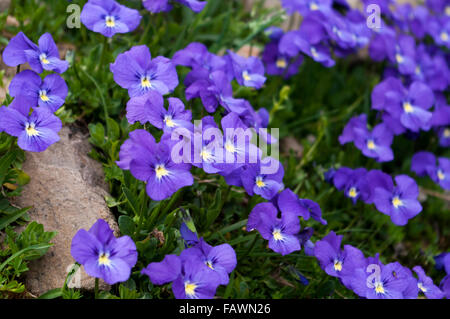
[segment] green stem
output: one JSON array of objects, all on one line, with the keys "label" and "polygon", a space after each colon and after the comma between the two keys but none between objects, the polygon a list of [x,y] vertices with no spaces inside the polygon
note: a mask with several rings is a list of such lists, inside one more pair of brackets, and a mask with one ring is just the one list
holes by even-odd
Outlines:
[{"label": "green stem", "polygon": [[95,278],[95,299],[98,299],[99,293],[99,278]]}]

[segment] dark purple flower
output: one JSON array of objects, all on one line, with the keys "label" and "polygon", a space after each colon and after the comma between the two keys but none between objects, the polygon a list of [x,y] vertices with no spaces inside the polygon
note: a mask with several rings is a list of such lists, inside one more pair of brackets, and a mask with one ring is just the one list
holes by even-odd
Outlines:
[{"label": "dark purple flower", "polygon": [[180,228],[180,233],[187,246],[194,246],[198,244],[199,243],[199,239],[196,232],[191,231],[187,224],[183,222]]},{"label": "dark purple flower", "polygon": [[280,193],[276,199],[276,203],[283,214],[293,214],[301,217],[307,221],[310,217],[324,225],[328,222],[322,218],[322,213],[319,205],[313,201],[308,199],[300,199],[293,191],[288,188],[284,190]]},{"label": "dark purple flower", "polygon": [[399,35],[395,42],[387,42],[387,52],[389,60],[393,63],[397,65],[398,69],[401,74],[408,75],[414,74],[416,66],[415,61],[415,41],[413,37],[406,35]]},{"label": "dark purple flower", "polygon": [[157,144],[152,135],[147,132],[142,130],[134,140],[126,145],[121,151],[121,161],[124,167],[129,166],[130,171],[134,177],[147,183],[146,189],[149,196],[154,200],[162,200],[168,198],[179,189],[185,186],[189,186],[193,184],[193,178],[190,172],[190,164],[180,163],[176,163],[172,160],[171,145],[167,139],[163,139]]},{"label": "dark purple flower", "polygon": [[304,56],[300,55],[293,59],[286,55],[281,54],[278,47],[279,41],[273,41],[266,45],[262,57],[262,59],[265,65],[267,74],[272,75],[279,75],[288,78],[298,73],[299,68],[303,61],[303,57]]},{"label": "dark purple flower", "polygon": [[[244,169],[240,175],[244,188],[251,197],[255,194],[259,195],[264,198],[269,200],[273,198],[283,186],[282,182],[284,174],[284,170],[282,164],[276,160],[269,157],[265,163],[261,163],[261,161],[255,164],[250,164]],[[269,172],[264,172],[265,168],[268,169],[271,167],[277,167],[277,169],[273,169]]]},{"label": "dark purple flower", "polygon": [[433,38],[436,44],[450,48],[450,16],[443,16],[441,17],[433,17],[428,23],[428,32]]},{"label": "dark purple flower", "polygon": [[255,57],[251,57],[245,58],[229,50],[228,49],[228,54],[234,74],[234,76],[239,84],[244,86],[251,87],[258,89],[262,87],[266,80],[264,76],[264,66],[262,62],[259,58]]},{"label": "dark purple flower", "polygon": [[58,133],[62,127],[60,119],[53,114],[48,108],[39,107],[34,109],[30,116],[30,108],[32,101],[25,97],[21,96],[17,96],[13,101],[10,106],[3,109],[0,119],[0,128],[7,133],[18,138],[17,142],[20,148],[27,151],[36,152],[42,152],[60,139]]},{"label": "dark purple flower", "polygon": [[433,280],[429,277],[427,276],[422,267],[416,265],[413,269],[415,273],[416,273],[418,277],[418,281],[417,285],[419,290],[419,292],[421,292],[429,299],[442,299],[444,295],[443,294],[441,290],[435,284],[434,286]]},{"label": "dark purple flower", "polygon": [[327,12],[332,10],[332,6],[333,0],[281,0],[281,4],[286,10],[290,15],[297,11],[303,16],[306,16],[308,13],[318,11]]},{"label": "dark purple flower", "polygon": [[[434,95],[431,89],[424,83],[416,81],[411,84],[407,90],[403,87],[400,81],[394,78],[388,78],[377,86],[372,93],[372,107],[379,110],[385,110],[394,122],[386,122],[390,129],[396,133],[402,133],[401,127],[416,132],[420,130],[429,130],[431,123],[432,113],[427,111],[434,103]],[[394,126],[399,126],[399,128]]]},{"label": "dark purple flower", "polygon": [[229,174],[233,171],[247,164],[256,164],[261,157],[261,150],[252,143],[253,132],[245,125],[237,114],[232,112],[222,118],[221,123],[223,134],[223,141],[221,145],[223,148],[221,152],[223,156],[219,162],[214,164],[214,167],[220,170],[220,174],[224,176]]},{"label": "dark purple flower", "polygon": [[210,53],[204,44],[196,42],[192,42],[185,48],[176,52],[171,60],[174,65],[180,65],[192,68],[192,71],[187,74],[184,80],[185,87],[189,87],[195,81],[208,79],[210,73],[217,71],[221,71],[227,74],[229,73],[228,82],[231,82],[232,78],[232,73],[229,69],[227,61],[223,57]]},{"label": "dark purple flower", "polygon": [[[443,91],[447,88],[450,82],[450,71],[443,55],[438,53],[433,56],[427,52],[427,48],[423,45],[419,45],[416,52],[416,67],[415,72],[412,76],[413,80],[421,81],[427,84],[432,90]],[[438,99],[436,96],[436,100]],[[436,103],[437,106],[437,100]]]},{"label": "dark purple flower", "polygon": [[[229,274],[233,271],[237,264],[236,254],[232,247],[228,244],[222,244],[214,247],[208,244],[202,239],[200,239],[199,243],[194,247],[189,250],[190,254],[198,254],[200,260],[213,272],[217,273],[220,278],[220,285],[227,285],[229,281]],[[182,251],[182,255],[188,251],[188,250]]]},{"label": "dark purple flower", "polygon": [[373,29],[374,35],[370,41],[369,48],[369,55],[373,61],[382,61],[388,57],[388,53],[391,47],[391,44],[396,41],[396,33],[394,29],[389,26],[381,19],[381,27]]},{"label": "dark purple flower", "polygon": [[442,280],[440,284],[440,288],[441,290],[444,294],[447,299],[450,299],[450,274],[446,276],[445,276]]},{"label": "dark purple flower", "polygon": [[50,33],[45,33],[40,37],[38,42],[39,46],[30,41],[23,32],[19,32],[16,36],[11,39],[3,52],[3,60],[6,65],[15,66],[26,63],[28,62],[32,70],[38,73],[42,73],[44,70],[53,71],[60,73],[64,73],[67,69],[70,63],[59,59],[59,51]]},{"label": "dark purple flower", "polygon": [[367,115],[365,114],[360,114],[362,115],[352,117],[346,125],[342,133],[339,137],[339,141],[341,145],[351,142],[355,142],[355,135],[354,128],[366,129],[367,127]]},{"label": "dark purple flower", "polygon": [[436,269],[441,270],[445,270],[447,274],[450,274],[450,252],[444,252],[434,257],[434,259],[436,263]]},{"label": "dark purple flower", "polygon": [[361,199],[363,202],[368,203],[370,198],[370,188],[369,183],[367,179],[367,170],[364,168],[360,168],[353,170],[349,168],[345,167],[340,167],[335,173],[333,177],[333,183],[336,188],[341,191],[344,191],[344,195],[352,200],[353,204],[356,204],[357,199]]},{"label": "dark purple flower", "polygon": [[423,176],[428,175],[434,182],[439,184],[442,188],[446,190],[450,190],[450,159],[439,156],[437,166],[436,163],[436,158],[433,153],[421,151],[417,153],[412,157],[411,166],[411,170],[415,172],[419,176]]},{"label": "dark purple flower", "polygon": [[45,77],[42,82],[41,77],[31,70],[26,70],[17,74],[12,80],[9,87],[9,94],[14,97],[21,95],[28,97],[32,101],[32,105],[38,105],[41,107],[48,107],[51,112],[56,112],[64,103],[68,92],[68,88],[64,80],[58,74],[51,74]]},{"label": "dark purple flower", "polygon": [[143,4],[146,10],[147,10],[152,13],[166,12],[171,10],[173,5],[169,4],[169,0],[142,0]]},{"label": "dark purple flower", "polygon": [[153,91],[149,91],[146,95],[141,96],[130,99],[127,105],[127,116],[128,122],[132,124],[138,121],[142,124],[149,122],[154,126],[162,130],[166,133],[169,133],[178,128],[185,128],[189,130],[193,130],[193,126],[191,122],[192,115],[190,110],[185,110],[184,105],[180,99],[176,98],[168,98],[169,105],[167,111],[163,105],[164,101],[161,95],[157,92]]},{"label": "dark purple flower", "polygon": [[118,33],[126,33],[135,30],[139,25],[142,17],[137,10],[131,9],[118,3],[113,0],[89,0],[84,6],[80,17],[81,21],[89,30],[100,33],[107,37],[111,37]]},{"label": "dark purple flower", "polygon": [[409,280],[403,278],[399,278],[393,275],[393,272],[396,266],[392,264],[384,265],[378,264],[374,264],[373,268],[359,268],[354,271],[353,277],[351,280],[351,286],[354,292],[361,297],[369,299],[403,299],[404,297],[403,293],[408,287],[410,283]]},{"label": "dark purple flower", "polygon": [[197,13],[203,10],[207,3],[207,1],[191,0],[174,0],[186,6],[192,10]]},{"label": "dark purple flower", "polygon": [[247,231],[257,229],[263,238],[269,241],[269,248],[278,253],[285,255],[301,249],[300,243],[298,237],[296,236],[300,230],[300,224],[297,215],[290,213],[282,213],[280,218],[277,217],[278,212],[276,207],[271,203],[260,203],[254,207],[249,216],[247,226]]},{"label": "dark purple flower", "polygon": [[178,77],[175,66],[169,59],[161,56],[152,59],[150,51],[146,45],[133,46],[130,50],[118,55],[115,62],[110,65],[110,69],[114,76],[115,83],[128,90],[130,97],[140,96],[150,91],[156,91],[163,95],[173,91],[178,84]]},{"label": "dark purple flower", "polygon": [[417,199],[419,192],[418,186],[414,180],[408,176],[404,175],[395,176],[396,187],[393,183],[392,180],[387,187],[378,186],[374,189],[373,202],[378,210],[383,213],[390,216],[393,223],[400,226],[406,225],[409,219],[411,219],[422,211],[422,207]]},{"label": "dark purple flower", "polygon": [[361,150],[364,155],[368,157],[375,158],[379,162],[385,162],[393,160],[394,156],[392,151],[391,146],[393,139],[393,134],[387,127],[384,123],[382,123],[375,126],[371,132],[366,128],[354,127],[355,140],[354,143],[357,148]]},{"label": "dark purple flower", "polygon": [[112,230],[104,220],[100,219],[87,231],[82,229],[77,232],[72,240],[71,249],[71,253],[74,259],[79,263],[83,265],[86,272],[90,276],[103,279],[107,284],[113,284],[126,281],[130,277],[131,271],[137,261],[137,255],[136,247],[132,239],[128,236],[123,236],[119,238],[115,238]]},{"label": "dark purple flower", "polygon": [[[314,25],[312,22],[310,28],[304,28],[304,31],[288,31],[281,39],[279,45],[279,50],[281,54],[291,57],[296,57],[300,52],[311,57],[315,61],[320,63],[326,67],[330,67],[334,66],[335,62],[331,57],[330,49],[325,45],[319,42],[324,38],[324,27],[319,23],[314,21]],[[311,30],[310,35],[305,35],[309,30]],[[306,26],[305,22],[303,22],[302,26]]]},{"label": "dark purple flower", "polygon": [[193,98],[200,97],[205,108],[209,113],[213,113],[219,105],[223,106],[228,112],[234,112],[238,114],[241,114],[247,111],[248,107],[248,101],[241,99],[234,99],[232,96],[232,87],[227,75],[223,72],[219,70],[213,72],[209,75],[208,79],[196,81],[186,89],[186,99],[190,100]]},{"label": "dark purple flower", "polygon": [[181,256],[171,255],[166,255],[163,261],[151,263],[140,272],[148,276],[153,284],[160,285],[172,282],[172,290],[176,299],[213,299],[217,288],[220,284],[220,276],[215,272],[208,268],[205,263],[200,260],[196,249],[190,248],[184,250]]},{"label": "dark purple flower", "polygon": [[364,267],[366,263],[363,253],[358,249],[350,245],[345,245],[343,250],[340,248],[343,235],[339,236],[332,231],[321,240],[316,242],[314,248],[314,256],[318,259],[320,266],[328,275],[341,278],[341,279],[346,287],[350,287],[351,277],[356,268]]}]

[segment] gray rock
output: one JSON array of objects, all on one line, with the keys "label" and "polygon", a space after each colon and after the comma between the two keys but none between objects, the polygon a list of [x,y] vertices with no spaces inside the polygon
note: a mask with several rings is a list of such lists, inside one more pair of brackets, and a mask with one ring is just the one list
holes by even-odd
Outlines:
[{"label": "gray rock", "polygon": [[[25,284],[28,290],[34,295],[40,295],[51,289],[62,287],[68,272],[74,262],[70,252],[72,238],[79,229],[88,229],[100,218],[106,220],[117,234],[118,227],[112,214],[105,203],[104,197],[107,193],[107,186],[104,181],[102,165],[88,156],[90,145],[85,134],[75,127],[63,127],[59,134],[62,139],[42,153],[35,153],[27,152],[23,170],[32,177],[30,183],[26,185],[21,196],[16,199],[16,204],[22,207],[33,206],[29,214],[31,219],[43,224],[46,231],[57,231],[58,233],[52,241],[54,245],[44,257],[30,263],[30,270],[25,277]],[[94,288],[94,279],[90,277],[81,269],[75,276],[70,286],[90,290]],[[106,284],[102,283],[101,288],[107,288]]]}]

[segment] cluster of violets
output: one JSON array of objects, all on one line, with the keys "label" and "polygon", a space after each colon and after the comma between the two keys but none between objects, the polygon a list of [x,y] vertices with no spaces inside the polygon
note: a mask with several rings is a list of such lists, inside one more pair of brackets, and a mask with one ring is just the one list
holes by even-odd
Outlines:
[{"label": "cluster of violets", "polygon": [[[148,276],[153,284],[160,285],[171,282],[174,295],[177,299],[210,299],[214,297],[218,285],[227,285],[229,281],[229,275],[237,265],[236,255],[232,247],[228,243],[213,247],[200,238],[183,223],[180,230],[185,242],[185,248],[180,255],[166,255],[163,261],[150,263],[146,268],[142,269],[141,273]],[[96,278],[103,279],[106,283],[111,284],[127,281],[130,277],[132,268],[136,265],[138,257],[136,246],[131,237],[127,236],[116,238],[113,231],[106,221],[100,219],[87,231],[82,229],[77,232],[72,240],[71,253],[74,259],[83,266],[87,274]]]},{"label": "cluster of violets", "polygon": [[367,204],[374,204],[379,211],[389,216],[394,224],[401,226],[407,225],[408,221],[422,211],[422,207],[418,200],[419,190],[418,186],[414,179],[406,175],[399,175],[394,178],[395,184],[390,175],[385,173],[380,170],[372,170],[368,171],[364,168],[353,169],[346,167],[342,167],[336,170],[332,170],[327,173],[327,179],[339,190],[344,192],[345,196],[351,199],[355,205],[358,199]]},{"label": "cluster of violets", "polygon": [[450,71],[448,67],[448,49],[450,45],[449,29],[450,25],[450,7],[445,0],[428,0],[425,5],[396,4],[389,0],[378,0],[376,1],[363,1],[367,4],[374,3],[378,5],[384,18],[381,22],[381,28],[374,29],[370,37],[368,47],[369,56],[375,61],[385,62],[387,66],[380,83],[375,86],[371,95],[371,108],[377,111],[376,124],[368,125],[366,114],[356,115],[350,119],[339,138],[341,145],[352,142],[366,156],[374,159],[379,162],[387,162],[395,159],[391,146],[395,136],[403,134],[410,138],[417,138],[421,131],[434,130],[438,135],[440,147],[450,147],[450,109],[445,94],[450,82]]},{"label": "cluster of violets", "polygon": [[444,253],[435,257],[436,261],[436,267],[439,269],[445,268],[447,275],[441,282],[440,287],[436,286],[431,278],[427,276],[421,266],[417,266],[413,267],[413,271],[397,262],[386,264],[386,265],[381,262],[377,253],[374,257],[365,257],[363,253],[357,248],[346,244],[342,250],[341,247],[342,235],[337,235],[332,231],[321,240],[316,242],[313,250],[314,256],[318,259],[320,266],[328,275],[339,278],[342,284],[347,288],[354,291],[359,297],[370,299],[416,299],[421,293],[429,299],[440,299],[450,297],[450,276],[448,275],[450,266],[450,253]]},{"label": "cluster of violets", "polygon": [[[325,225],[319,205],[311,200],[301,198],[283,185],[284,167],[274,158],[263,158],[263,152],[249,138],[242,141],[227,133],[227,129],[252,129],[269,143],[276,142],[272,136],[260,132],[269,125],[269,112],[263,108],[257,110],[246,100],[233,97],[232,82],[258,90],[264,86],[266,75],[278,75],[287,78],[297,73],[304,59],[310,58],[326,67],[335,65],[334,57],[344,57],[368,45],[371,59],[388,63],[383,82],[375,87],[372,96],[372,107],[379,111],[381,122],[372,129],[368,128],[366,114],[352,118],[339,138],[341,144],[352,142],[367,156],[382,162],[392,160],[394,156],[390,146],[395,135],[435,128],[440,135],[440,145],[447,147],[450,143],[450,109],[443,94],[448,85],[450,77],[445,54],[439,47],[449,47],[449,9],[444,0],[427,1],[427,6],[396,5],[391,12],[391,0],[372,0],[381,7],[384,18],[381,29],[368,29],[365,14],[351,8],[342,0],[280,0],[288,13],[299,12],[303,17],[300,29],[286,32],[273,26],[267,30],[270,40],[260,58],[241,56],[231,51],[221,56],[211,53],[202,43],[192,43],[169,58],[161,56],[152,57],[148,46],[135,46],[118,56],[110,68],[116,83],[128,91],[127,118],[130,124],[138,122],[145,127],[148,123],[163,132],[159,142],[145,129],[135,129],[121,147],[117,165],[147,184],[147,193],[152,200],[166,200],[181,188],[193,184],[192,165],[209,174],[220,174],[230,186],[244,187],[249,196],[258,195],[268,201],[255,206],[248,217],[247,231],[257,230],[273,251],[285,255],[304,248],[305,253],[316,257],[326,273],[339,278],[345,286],[364,298],[417,298],[420,291],[430,298],[449,297],[450,281],[448,274],[438,289],[419,265],[413,268],[416,278],[409,269],[397,263],[382,265],[378,256],[366,258],[357,248],[347,245],[340,249],[342,237],[333,232],[314,244],[311,240],[312,228],[301,229],[300,218],[313,219]],[[41,151],[56,141],[61,122],[53,114],[64,102],[68,87],[58,75],[49,75],[43,80],[35,73],[50,69],[60,74],[68,68],[67,62],[59,60],[57,48],[49,34],[44,34],[36,46],[20,32],[10,43],[3,53],[4,63],[14,66],[28,62],[33,70],[18,73],[9,90],[15,98],[11,105],[0,109],[0,130],[19,137],[19,146],[29,151]],[[160,262],[150,264],[140,272],[149,276],[151,282],[158,285],[171,283],[175,298],[212,298],[218,286],[227,284],[231,273],[237,264],[235,252],[228,244],[212,247],[182,223],[181,232],[187,247],[178,255],[169,254]],[[329,180],[355,202],[359,199],[376,207],[398,225],[403,225],[423,209],[417,199],[418,187],[414,180],[405,175],[395,176],[395,183],[389,175],[376,170],[342,168],[329,174]],[[126,281],[137,261],[136,246],[129,236],[116,238],[106,222],[100,219],[89,231],[81,230],[73,238],[71,252],[76,261],[83,265],[89,275],[105,280],[109,284]],[[81,20],[88,29],[108,37],[136,30],[141,20],[139,12],[111,0],[89,0],[83,8]],[[176,66],[191,68],[184,80],[186,100],[200,99],[207,113],[221,112],[220,127],[211,114],[202,118],[199,125],[194,125],[191,112],[179,98],[169,96],[179,84]],[[427,175],[444,186],[450,167],[445,159],[439,158],[437,165],[434,155],[423,152],[416,155],[411,168],[420,176]],[[180,3],[197,12],[202,10],[207,2],[192,0],[143,0],[144,7],[152,13],[171,10],[173,2]],[[449,272],[450,253],[445,253],[436,257],[436,265]],[[278,162],[278,171],[270,174],[263,173],[263,165]],[[220,137],[208,138],[205,133],[210,127],[224,132]],[[192,145],[189,154],[174,148],[181,142]],[[174,131],[181,128],[189,133],[174,141],[171,137]],[[434,44],[419,43],[427,34],[434,38]],[[174,149],[186,161],[176,162],[173,158]],[[375,265],[380,272],[367,272]],[[194,143],[199,138],[202,144]]]},{"label": "cluster of violets", "polygon": [[[0,130],[18,138],[17,142],[19,147],[26,151],[37,152],[43,151],[59,140],[58,133],[62,126],[60,119],[53,114],[64,104],[68,92],[68,88],[64,80],[59,74],[64,73],[68,67],[68,62],[60,59],[58,49],[51,35],[47,32],[39,38],[37,46],[24,33],[20,32],[12,38],[3,52],[2,58],[5,64],[14,67],[27,63],[32,70],[25,70],[17,74],[12,80],[9,87],[9,94],[14,98],[10,105],[0,107]],[[39,75],[45,71],[52,71],[57,72],[49,74],[44,77]]]},{"label": "cluster of violets", "polygon": [[[405,133],[414,138],[422,131],[433,129],[438,133],[440,147],[450,147],[450,108],[444,94],[450,83],[450,71],[448,67],[448,49],[450,45],[450,6],[446,0],[427,0],[425,5],[396,4],[391,0],[363,0],[365,13],[368,5],[377,4],[383,17],[380,28],[367,28],[367,18],[363,13],[350,7],[345,0],[280,0],[288,13],[299,12],[303,18],[300,29],[284,33],[276,28],[271,30],[271,43],[267,45],[263,56],[269,73],[288,77],[296,73],[304,57],[308,56],[326,67],[332,67],[335,63],[331,54],[339,58],[355,52],[362,47],[368,46],[369,56],[375,61],[384,61],[387,65],[381,82],[373,89],[371,99],[373,109],[378,111],[378,123],[373,126],[368,126],[366,113],[352,117],[338,138],[341,145],[351,142],[366,156],[381,162],[393,161],[394,155],[391,146],[395,136]],[[362,298],[417,298],[419,291],[429,298],[449,297],[450,276],[444,277],[439,290],[419,265],[413,268],[418,278],[414,278],[411,271],[397,263],[382,265],[377,256],[367,258],[357,249],[347,244],[341,252],[340,245],[342,237],[332,232],[322,240],[310,245],[322,268],[331,276],[339,277],[344,285]],[[382,213],[390,216],[393,223],[401,226],[422,211],[422,207],[418,200],[419,189],[415,180],[405,174],[393,178],[379,170],[353,169],[342,166],[339,170],[332,169],[325,174],[326,179],[355,203],[359,199],[365,203],[374,205]],[[411,168],[418,176],[427,175],[447,191],[450,186],[450,161],[446,158],[437,158],[429,152],[419,152],[413,157]],[[370,278],[372,285],[367,284],[372,272],[367,267],[374,264],[379,266],[380,276]]]}]

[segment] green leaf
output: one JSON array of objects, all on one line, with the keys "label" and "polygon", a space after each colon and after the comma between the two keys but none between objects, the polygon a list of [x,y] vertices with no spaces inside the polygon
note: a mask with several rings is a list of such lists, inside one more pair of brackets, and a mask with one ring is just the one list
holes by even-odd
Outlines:
[{"label": "green leaf", "polygon": [[0,265],[0,272],[2,271],[5,266],[16,258],[24,254],[29,251],[35,251],[46,250],[54,244],[39,244],[37,245],[33,245],[25,248],[17,252],[11,256],[4,262]]},{"label": "green leaf", "polygon": [[135,215],[138,215],[139,210],[138,207],[137,201],[136,199],[131,192],[127,187],[123,186],[122,189],[123,192],[128,201],[128,202],[132,209]]},{"label": "green leaf", "polygon": [[5,216],[2,218],[0,218],[0,230],[4,229],[4,228],[18,219],[24,215],[31,207],[28,207],[20,209],[13,213]]},{"label": "green leaf", "polygon": [[124,215],[123,215],[119,217],[118,221],[120,232],[124,235],[130,235],[134,234],[136,226],[132,218],[128,216]]},{"label": "green leaf", "polygon": [[107,121],[110,130],[108,133],[108,137],[113,140],[118,140],[120,137],[120,128],[118,123],[114,120],[110,118],[108,118]]},{"label": "green leaf", "polygon": [[2,185],[9,169],[14,161],[17,155],[17,152],[15,151],[11,151],[13,152],[9,152],[1,158],[0,159],[0,186]]},{"label": "green leaf", "polygon": [[38,297],[38,299],[53,299],[58,298],[62,296],[62,289],[60,288],[56,288],[51,290],[50,290]]}]

